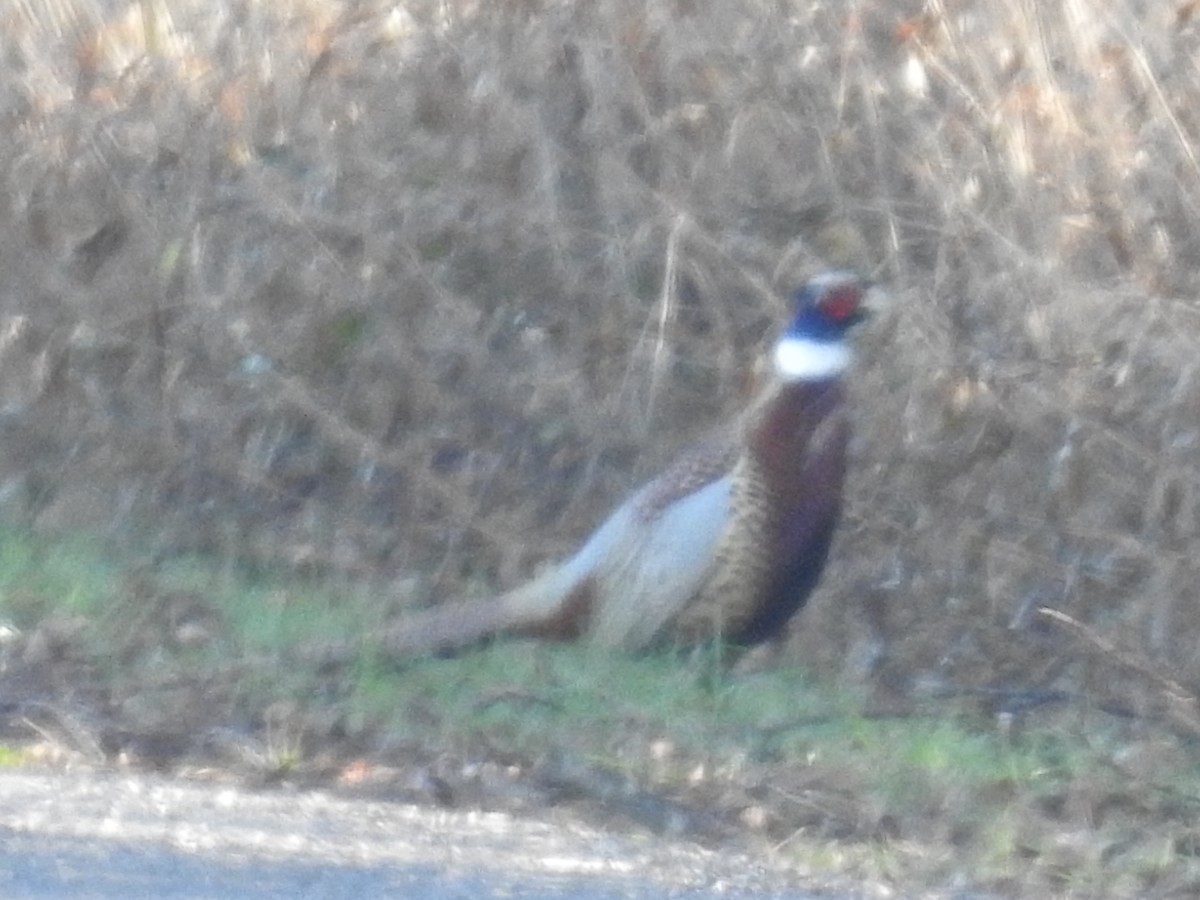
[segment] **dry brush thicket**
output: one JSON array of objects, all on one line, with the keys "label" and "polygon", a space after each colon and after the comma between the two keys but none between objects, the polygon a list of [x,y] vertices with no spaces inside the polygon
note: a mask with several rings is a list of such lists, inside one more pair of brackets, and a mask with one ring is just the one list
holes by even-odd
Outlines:
[{"label": "dry brush thicket", "polygon": [[[422,584],[427,597],[504,585],[571,546],[622,492],[744,399],[756,354],[782,314],[781,292],[821,259],[865,269],[884,283],[893,307],[864,338],[854,392],[860,431],[848,513],[827,580],[796,633],[795,650],[829,673],[877,667],[898,687],[1055,685],[1137,705],[1163,698],[1169,671],[1184,695],[1200,674],[1200,623],[1194,595],[1200,461],[1199,256],[1200,19],[1194,3],[1076,0],[1048,3],[550,2],[458,3],[22,0],[4,12],[0,216],[0,469],[8,511],[45,527],[154,525],[162,552],[199,548]],[[1120,653],[1037,611],[1046,605],[1090,626]]]}]

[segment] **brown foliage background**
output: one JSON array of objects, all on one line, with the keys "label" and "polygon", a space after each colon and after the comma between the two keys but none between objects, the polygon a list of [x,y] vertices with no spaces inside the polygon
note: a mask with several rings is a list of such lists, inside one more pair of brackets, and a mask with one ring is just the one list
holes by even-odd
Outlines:
[{"label": "brown foliage background", "polygon": [[[1196,4],[1082,1],[1015,5],[963,2],[460,2],[19,0],[0,16],[0,495],[8,515],[45,529],[96,527],[119,536],[151,533],[160,554],[205,551],[379,579],[384,603],[412,590],[430,598],[505,585],[571,547],[621,495],[689,439],[740,406],[756,355],[783,313],[782,293],[819,259],[864,268],[884,282],[893,308],[864,335],[854,391],[859,436],[847,519],[825,584],[798,627],[793,650],[825,673],[886,672],[897,687],[1056,685],[1147,706],[1160,696],[1148,670],[1194,684],[1200,676],[1200,620],[1194,600],[1200,458],[1198,131],[1200,37]],[[1117,667],[1037,610],[1048,605],[1093,626],[1144,667]]]}]

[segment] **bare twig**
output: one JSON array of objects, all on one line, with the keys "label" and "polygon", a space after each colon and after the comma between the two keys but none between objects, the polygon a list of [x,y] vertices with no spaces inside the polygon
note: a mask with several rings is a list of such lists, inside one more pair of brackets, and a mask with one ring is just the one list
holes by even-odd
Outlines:
[{"label": "bare twig", "polygon": [[1200,698],[1176,680],[1165,674],[1150,661],[1122,649],[1088,625],[1061,611],[1047,607],[1040,607],[1038,614],[1067,626],[1074,635],[1081,639],[1101,655],[1122,667],[1146,679],[1162,692],[1172,719],[1193,734],[1200,735]]}]

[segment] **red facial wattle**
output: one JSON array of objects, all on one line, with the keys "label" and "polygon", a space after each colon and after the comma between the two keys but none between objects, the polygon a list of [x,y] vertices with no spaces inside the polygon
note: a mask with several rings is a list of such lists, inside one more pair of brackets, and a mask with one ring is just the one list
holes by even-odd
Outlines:
[{"label": "red facial wattle", "polygon": [[821,302],[820,306],[825,315],[834,322],[843,322],[851,319],[858,313],[862,297],[858,287],[848,286],[832,290]]}]

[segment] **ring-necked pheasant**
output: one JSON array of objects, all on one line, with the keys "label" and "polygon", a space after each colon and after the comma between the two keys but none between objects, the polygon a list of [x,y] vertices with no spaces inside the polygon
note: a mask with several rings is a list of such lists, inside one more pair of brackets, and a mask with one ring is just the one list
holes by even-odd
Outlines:
[{"label": "ring-necked pheasant", "polygon": [[807,599],[822,573],[839,515],[849,432],[840,379],[852,360],[846,332],[864,316],[865,283],[847,272],[828,272],[812,279],[794,295],[794,318],[773,347],[773,378],[748,411],[720,436],[697,445],[620,505],[574,555],[520,587],[494,598],[447,602],[400,619],[383,638],[388,653],[401,656],[463,647],[498,633],[587,638],[603,646],[639,649],[661,640],[689,644],[719,637],[736,646],[754,645],[779,633]]}]

